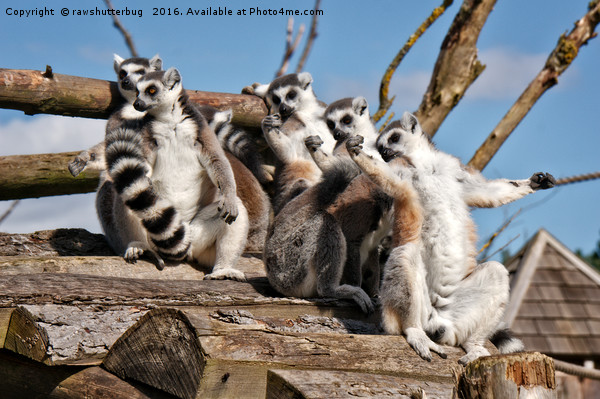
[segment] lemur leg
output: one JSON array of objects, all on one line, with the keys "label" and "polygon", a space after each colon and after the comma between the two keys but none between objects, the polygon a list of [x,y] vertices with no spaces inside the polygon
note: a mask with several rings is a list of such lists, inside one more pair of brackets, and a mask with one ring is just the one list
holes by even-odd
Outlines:
[{"label": "lemur leg", "polygon": [[478,265],[474,270],[457,288],[453,294],[448,297],[452,304],[439,311],[440,315],[452,321],[451,327],[447,329],[439,341],[451,345],[461,345],[467,354],[459,360],[460,364],[465,364],[481,356],[489,355],[489,351],[484,346],[485,341],[490,338],[497,327],[502,317],[509,298],[509,285],[508,272],[504,266],[498,262],[492,261]]},{"label": "lemur leg", "polygon": [[362,281],[361,287],[372,297],[379,295],[380,277],[380,267],[379,260],[380,254],[378,248],[373,248],[368,254],[367,259],[363,263],[361,267]]},{"label": "lemur leg", "polygon": [[427,336],[424,330],[424,326],[427,321],[431,311],[425,278],[425,269],[420,254],[420,246],[415,243],[409,243],[393,249],[387,262],[384,267],[384,272],[381,290],[381,298],[383,309],[382,321],[384,330],[389,334],[404,334],[409,345],[424,359],[428,361],[432,360],[431,350],[437,353],[443,358],[447,357],[444,350]]},{"label": "lemur leg", "polygon": [[338,157],[327,153],[323,151],[321,147],[323,143],[323,141],[320,136],[316,135],[306,137],[304,142],[308,151],[316,165],[324,172],[332,168],[336,161]]},{"label": "lemur leg", "polygon": [[343,299],[352,299],[358,304],[363,312],[370,313],[374,311],[374,307],[370,298],[364,290],[358,286],[354,286],[346,284],[339,285],[346,259],[346,245],[344,237],[332,215],[326,214],[325,218],[330,218],[330,220],[325,220],[323,228],[320,236],[327,239],[317,239],[313,259],[317,276],[317,294],[322,297],[331,297]]},{"label": "lemur leg", "polygon": [[213,265],[212,272],[203,278],[208,279],[230,279],[241,281],[246,281],[245,274],[235,267],[245,247],[248,233],[248,217],[246,209],[238,198],[236,198],[239,213],[237,219],[229,225],[219,216],[218,207],[220,202],[215,202],[203,208],[190,224],[190,229],[192,244],[191,251],[193,259],[204,265]]}]

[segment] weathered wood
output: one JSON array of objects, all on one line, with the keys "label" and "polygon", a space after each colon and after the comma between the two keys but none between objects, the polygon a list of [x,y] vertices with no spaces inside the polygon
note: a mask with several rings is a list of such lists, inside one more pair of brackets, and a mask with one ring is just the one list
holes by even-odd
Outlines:
[{"label": "weathered wood", "polygon": [[[45,77],[42,71],[6,69],[0,68],[0,108],[16,109],[31,115],[41,113],[106,119],[122,101],[115,82],[53,73],[50,77]],[[262,119],[266,114],[266,107],[263,101],[258,97],[249,95],[207,92],[188,90],[188,94],[193,102],[204,105],[211,105],[221,109],[231,108],[233,112],[232,122],[237,125],[258,128]]]},{"label": "weathered wood", "polygon": [[130,378],[184,398],[265,397],[267,370],[275,368],[282,369],[304,369],[337,370],[388,375],[404,377],[453,386],[453,370],[461,369],[456,361],[465,353],[458,348],[448,348],[449,359],[435,358],[433,362],[422,361],[409,347],[404,338],[399,336],[296,332],[282,331],[261,323],[230,323],[227,332],[218,333],[213,325],[218,318],[192,317],[185,311],[170,309],[158,309],[150,311],[116,341],[103,363],[104,367],[122,378]]},{"label": "weathered wood", "polygon": [[267,376],[267,386],[266,399],[300,399],[359,398],[386,398],[409,399],[421,398],[434,399],[446,399],[451,397],[453,388],[448,384],[442,384],[392,376],[340,371],[306,370],[269,370]]},{"label": "weathered wood", "polygon": [[99,172],[94,170],[86,170],[76,177],[73,177],[67,168],[68,164],[78,152],[66,152],[68,153],[44,154],[5,156],[0,156],[0,200],[7,200],[27,198],[35,198],[47,196],[76,194],[92,192],[97,189],[99,178]]},{"label": "weathered wood", "polygon": [[45,330],[36,324],[32,315],[23,308],[14,309],[10,308],[8,309],[0,309],[0,348],[31,359],[40,362],[44,362],[47,358],[46,352],[48,344],[48,338]]},{"label": "weathered wood", "polygon": [[424,131],[431,136],[435,135],[438,129],[449,113],[459,102],[468,88],[484,70],[485,66],[478,61],[476,44],[480,33],[487,19],[495,4],[496,0],[464,0],[442,44],[432,75],[430,82],[416,113]]},{"label": "weathered wood", "polygon": [[481,358],[467,365],[464,374],[460,376],[457,386],[457,398],[463,399],[492,398],[512,399],[533,397],[538,398],[556,398],[556,389],[553,359],[539,353],[518,353],[514,354],[493,356]]},{"label": "weathered wood", "polygon": [[91,367],[87,368],[73,367],[46,366],[11,354],[0,351],[0,376],[1,386],[0,391],[2,399],[44,398],[59,399],[76,399],[85,398],[108,399],[145,399],[149,398],[164,399],[173,397],[158,390],[126,382],[99,367]]},{"label": "weathered wood", "polygon": [[106,242],[102,234],[91,233],[84,229],[70,229],[44,230],[26,234],[0,233],[0,256],[34,256],[38,257],[49,256],[108,256],[115,255]]}]

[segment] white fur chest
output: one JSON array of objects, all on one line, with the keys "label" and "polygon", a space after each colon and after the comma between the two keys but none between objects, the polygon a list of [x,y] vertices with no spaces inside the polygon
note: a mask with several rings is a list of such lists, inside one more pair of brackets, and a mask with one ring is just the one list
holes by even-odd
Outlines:
[{"label": "white fur chest", "polygon": [[184,220],[188,220],[195,214],[201,194],[201,187],[200,182],[206,173],[198,159],[198,154],[194,146],[197,135],[197,126],[190,118],[176,123],[168,122],[154,121],[152,125],[152,133],[157,145],[155,162],[153,166],[152,181],[157,193],[172,202],[181,214]]}]

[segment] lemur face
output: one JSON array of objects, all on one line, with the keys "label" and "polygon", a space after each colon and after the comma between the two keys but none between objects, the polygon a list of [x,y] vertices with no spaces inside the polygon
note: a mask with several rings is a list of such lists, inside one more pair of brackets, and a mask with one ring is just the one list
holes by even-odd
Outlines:
[{"label": "lemur face", "polygon": [[311,86],[312,80],[312,76],[307,72],[302,73],[286,75],[276,79],[269,85],[265,98],[271,114],[280,114],[283,119],[287,118],[296,111],[300,109],[309,101],[314,101],[315,99]]},{"label": "lemur face", "polygon": [[166,71],[151,72],[141,77],[136,86],[136,99],[133,104],[135,109],[142,112],[147,111],[151,114],[155,115],[164,111],[171,109],[180,96],[182,88],[181,77],[177,69],[171,68]]},{"label": "lemur face", "polygon": [[414,150],[420,145],[429,143],[428,139],[423,134],[419,123],[414,115],[405,112],[401,120],[390,123],[379,136],[376,143],[377,149],[385,162],[388,162],[399,157],[411,155]]},{"label": "lemur face", "polygon": [[119,91],[124,98],[130,102],[133,102],[135,98],[135,91],[136,85],[140,78],[147,73],[154,71],[160,71],[162,67],[162,61],[157,53],[152,59],[134,57],[136,58],[125,59],[114,53],[114,69],[117,75]]},{"label": "lemur face", "polygon": [[347,98],[331,103],[325,112],[324,118],[330,132],[336,141],[342,141],[348,138],[362,133],[361,128],[363,122],[370,123],[370,119],[367,102],[362,96],[355,98]]}]

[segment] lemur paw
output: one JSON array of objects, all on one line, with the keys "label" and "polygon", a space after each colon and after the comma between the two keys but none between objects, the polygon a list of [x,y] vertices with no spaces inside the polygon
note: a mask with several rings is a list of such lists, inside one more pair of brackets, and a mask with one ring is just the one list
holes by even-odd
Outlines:
[{"label": "lemur paw", "polygon": [[408,328],[405,332],[407,342],[420,357],[428,362],[432,361],[431,351],[435,352],[443,359],[447,358],[447,354],[445,352],[442,347],[433,342],[426,334],[423,330],[416,328]]},{"label": "lemur paw", "polygon": [[258,96],[262,98],[264,96],[260,95],[263,93],[257,93],[255,89],[261,86],[264,86],[260,83],[256,82],[251,85],[243,87],[241,93],[242,94],[254,95]]},{"label": "lemur paw", "polygon": [[305,145],[309,151],[313,152],[315,151],[324,143],[320,136],[316,135],[312,135],[305,138]]},{"label": "lemur paw", "polygon": [[360,307],[363,312],[367,314],[373,313],[375,309],[373,302],[369,296],[365,291],[360,288],[354,295],[353,299]]},{"label": "lemur paw", "polygon": [[84,151],[79,154],[68,164],[68,168],[71,174],[75,177],[79,175],[86,167],[89,161],[94,159],[94,154],[90,154],[86,151]]},{"label": "lemur paw", "polygon": [[264,118],[263,119],[261,124],[263,131],[265,130],[269,130],[280,127],[283,124],[281,116],[278,114],[271,114],[273,115],[268,115]]},{"label": "lemur paw", "polygon": [[361,135],[357,135],[351,137],[346,140],[346,147],[348,152],[352,155],[358,155],[362,149],[362,145],[364,142],[364,137],[360,136]]},{"label": "lemur paw", "polygon": [[227,224],[232,224],[237,218],[239,211],[235,199],[230,199],[223,197],[217,208],[219,214],[224,220]]},{"label": "lemur paw", "polygon": [[144,249],[135,246],[131,246],[127,248],[123,257],[129,263],[135,263],[144,253]]},{"label": "lemur paw", "polygon": [[459,364],[465,366],[469,363],[479,358],[479,357],[488,356],[490,355],[489,351],[482,346],[474,348],[467,352],[467,354],[462,357],[458,360]]},{"label": "lemur paw", "polygon": [[547,189],[551,188],[555,186],[556,182],[555,178],[549,173],[538,172],[534,173],[530,179],[530,187],[534,190]]},{"label": "lemur paw", "polygon": [[211,273],[204,276],[204,280],[221,280],[228,279],[243,282],[247,281],[245,275],[242,271],[232,268],[223,268],[221,269],[215,270]]}]

